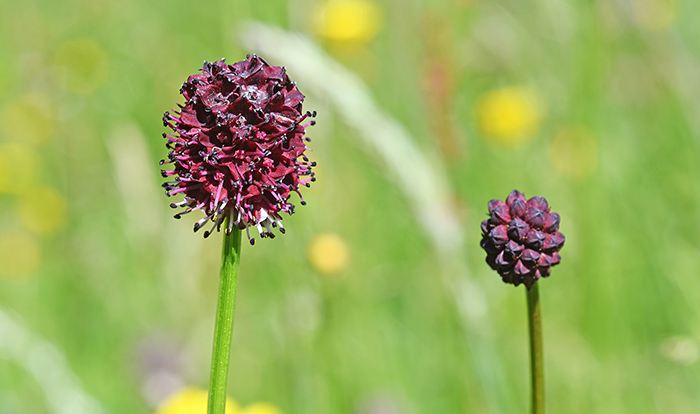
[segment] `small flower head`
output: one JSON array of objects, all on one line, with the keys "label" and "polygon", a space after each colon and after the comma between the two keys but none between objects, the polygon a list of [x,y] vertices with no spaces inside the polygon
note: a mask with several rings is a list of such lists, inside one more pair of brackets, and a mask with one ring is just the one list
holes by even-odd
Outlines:
[{"label": "small flower head", "polygon": [[[271,66],[256,55],[250,55],[243,61],[228,65],[224,60],[211,63],[205,62],[200,74],[191,75],[180,90],[186,101],[175,113],[165,112],[164,125],[172,129],[172,133],[163,135],[168,141],[168,160],[162,160],[161,164],[173,164],[173,170],[163,170],[161,175],[172,179],[164,184],[168,197],[182,192],[185,197],[183,201],[171,204],[171,208],[185,208],[175,218],[200,209],[206,216],[195,223],[194,230],[198,230],[211,221],[212,227],[204,233],[205,238],[221,226],[225,218],[229,218],[229,232],[234,225],[241,229],[256,226],[262,238],[275,236],[270,229],[279,226],[280,232],[284,233],[280,213],[293,214],[294,206],[289,200],[291,193],[296,192],[305,205],[298,188],[303,185],[308,187],[315,178],[311,168],[316,165],[303,154],[308,150],[304,136],[306,128],[316,122],[307,119],[315,116],[315,112],[302,112],[303,96],[287,75],[284,67]],[[248,235],[252,245],[255,240]]]},{"label": "small flower head", "polygon": [[482,238],[481,245],[487,253],[487,263],[500,274],[504,282],[518,285],[523,282],[528,289],[541,277],[549,277],[550,267],[559,264],[561,258],[558,252],[563,246],[565,239],[564,235],[558,231],[560,217],[556,212],[551,212],[545,197],[538,196],[528,199],[517,190],[513,190],[505,201],[491,200],[488,205],[490,218],[481,222]]}]

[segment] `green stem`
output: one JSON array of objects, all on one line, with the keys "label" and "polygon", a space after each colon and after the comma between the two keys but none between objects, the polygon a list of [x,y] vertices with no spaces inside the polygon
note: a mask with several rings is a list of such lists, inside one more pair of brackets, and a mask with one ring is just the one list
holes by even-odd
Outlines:
[{"label": "green stem", "polygon": [[[224,414],[227,395],[227,384],[234,315],[240,258],[241,242],[241,231],[235,226],[230,234],[224,233],[218,303],[215,323],[208,405],[208,414]],[[227,220],[224,227],[229,225]]]},{"label": "green stem", "polygon": [[532,400],[532,414],[544,414],[545,410],[544,387],[544,373],[543,350],[541,315],[538,287],[538,283],[535,283],[530,289],[526,289],[530,340],[531,368]]}]

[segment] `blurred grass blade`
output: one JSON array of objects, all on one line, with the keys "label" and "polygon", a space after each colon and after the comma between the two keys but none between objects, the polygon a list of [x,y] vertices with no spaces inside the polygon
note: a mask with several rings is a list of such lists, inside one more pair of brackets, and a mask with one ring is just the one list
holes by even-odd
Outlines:
[{"label": "blurred grass blade", "polygon": [[27,371],[41,388],[45,395],[49,407],[49,412],[60,414],[101,414],[105,413],[99,402],[82,388],[77,377],[71,370],[63,354],[51,343],[31,333],[20,318],[0,308],[0,358],[13,362]]},{"label": "blurred grass blade", "polygon": [[161,219],[163,215],[160,200],[152,189],[160,185],[154,178],[159,176],[155,171],[144,135],[137,125],[130,123],[121,124],[112,131],[106,143],[113,166],[113,173],[117,188],[123,202],[126,216],[125,225],[131,239],[149,242],[162,233]]}]

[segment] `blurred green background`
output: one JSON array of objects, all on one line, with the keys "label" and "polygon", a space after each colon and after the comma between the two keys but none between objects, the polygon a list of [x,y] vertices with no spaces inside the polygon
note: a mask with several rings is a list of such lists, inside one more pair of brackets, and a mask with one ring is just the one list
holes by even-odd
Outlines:
[{"label": "blurred green background", "polygon": [[[284,221],[287,235],[244,246],[228,394],[243,406],[266,400],[285,413],[520,413],[528,411],[528,356],[524,289],[503,284],[484,262],[479,230],[489,199],[505,197],[515,187],[529,196],[544,195],[562,218],[561,231],[567,236],[562,262],[540,286],[544,317],[548,409],[554,413],[700,413],[700,179],[700,4],[690,0],[450,1],[350,0],[151,2],[94,0],[0,2],[0,413],[149,413],[180,387],[207,388],[221,241],[191,233],[193,219],[174,220],[160,185],[158,160],[166,155],[161,115],[176,106],[180,84],[206,60],[237,61],[254,52],[288,71],[306,97],[305,109],[319,111],[318,124],[309,130],[319,182],[303,193],[309,204]],[[261,31],[277,27],[285,39],[290,31],[308,37],[313,53],[267,41]],[[355,108],[342,87],[346,82],[376,106]],[[380,150],[386,122],[402,131],[383,154]],[[408,172],[433,179],[412,186]],[[344,74],[330,84],[317,72]],[[292,56],[289,62],[276,60],[276,52]]]}]

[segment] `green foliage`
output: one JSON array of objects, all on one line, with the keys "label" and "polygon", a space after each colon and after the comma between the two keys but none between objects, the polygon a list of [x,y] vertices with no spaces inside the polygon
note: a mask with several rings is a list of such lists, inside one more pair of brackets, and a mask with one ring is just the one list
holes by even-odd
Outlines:
[{"label": "green foliage", "polygon": [[[528,406],[528,348],[524,293],[504,283],[485,263],[478,230],[489,199],[502,198],[515,187],[529,196],[544,195],[562,218],[561,230],[567,237],[562,262],[541,285],[548,411],[554,412],[695,413],[700,409],[700,305],[700,144],[697,62],[700,57],[696,4],[691,1],[493,1],[379,2],[383,23],[376,37],[366,44],[335,44],[313,30],[320,1],[136,2],[131,1],[0,2],[0,245],[26,249],[0,255],[0,311],[15,314],[29,333],[50,342],[63,354],[83,389],[111,413],[150,412],[160,396],[153,385],[168,375],[190,386],[207,387],[218,279],[220,236],[202,237],[191,232],[192,216],[175,221],[160,188],[158,161],[165,156],[161,115],[181,101],[178,86],[206,60],[241,60],[246,54],[235,33],[245,20],[255,20],[306,34],[365,81],[377,103],[411,131],[416,143],[446,173],[454,196],[450,203],[465,228],[464,273],[445,267],[386,166],[361,143],[353,126],[341,124],[333,108],[298,84],[309,97],[305,108],[319,110],[318,125],[310,129],[319,182],[303,193],[308,204],[284,220],[287,234],[243,248],[228,394],[243,404],[270,400],[288,413],[368,413],[366,406],[392,400],[405,413],[525,413]],[[477,126],[476,113],[482,95],[512,85],[534,91],[543,104],[538,130],[513,145],[494,141]],[[13,339],[0,332],[0,412],[51,412],[44,390],[7,348]],[[33,229],[20,207],[23,194],[35,187],[53,187],[66,199],[58,230]],[[316,234],[337,233],[349,245],[350,263],[340,275],[323,276],[306,260],[306,247]],[[8,144],[18,144],[37,161],[38,172],[10,171],[28,179],[24,191],[6,187]],[[21,135],[29,129],[13,124],[17,111],[42,111],[45,138]],[[466,301],[486,313],[470,317],[459,302]],[[469,284],[479,288],[477,297],[469,296]]]}]

